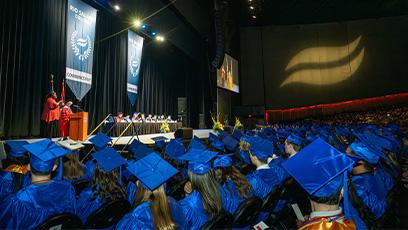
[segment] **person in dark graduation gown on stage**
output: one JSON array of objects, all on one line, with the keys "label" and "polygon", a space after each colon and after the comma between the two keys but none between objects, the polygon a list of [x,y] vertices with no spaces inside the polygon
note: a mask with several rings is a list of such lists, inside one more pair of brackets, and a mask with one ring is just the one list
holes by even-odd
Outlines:
[{"label": "person in dark graduation gown on stage", "polygon": [[221,186],[221,193],[223,204],[224,210],[232,214],[243,201],[254,196],[254,191],[252,187],[247,180],[244,175],[239,172],[232,164],[232,158],[228,155],[219,155],[214,161],[213,166],[217,180]]},{"label": "person in dark graduation gown on stage", "polygon": [[165,193],[164,183],[170,178],[175,175],[178,171],[167,162],[155,153],[150,153],[150,154],[139,160],[133,163],[128,163],[127,168],[138,180],[136,181],[137,191],[134,202],[134,209],[129,213],[123,217],[116,227],[118,229],[187,229],[184,215],[181,209],[175,200],[171,197],[167,197]]},{"label": "person in dark graduation gown on stage", "polygon": [[[295,155],[284,162],[282,165],[288,172],[308,193],[312,208],[312,212],[309,217],[302,225],[299,229],[315,230],[322,230],[331,229],[335,230],[350,229],[356,229],[356,225],[350,217],[349,209],[348,188],[348,174],[353,166],[354,161],[328,144],[323,140],[318,138]],[[344,210],[339,206],[342,196]]]},{"label": "person in dark graduation gown on stage", "polygon": [[23,146],[31,153],[29,168],[32,176],[31,181],[31,185],[22,189],[18,192],[7,197],[0,204],[0,228],[15,229],[29,229],[37,227],[50,217],[62,213],[71,213],[75,214],[76,210],[76,206],[75,191],[69,182],[61,181],[53,181],[51,178],[51,172],[57,169],[56,158],[71,152],[69,150],[59,147],[48,139],[46,139],[35,143]]},{"label": "person in dark graduation gown on stage", "polygon": [[222,204],[223,204],[219,186],[215,179],[210,160],[215,157],[218,153],[205,150],[191,149],[183,156],[180,159],[189,161],[188,166],[189,172],[188,172],[191,184],[192,191],[186,191],[189,195],[185,198],[179,201],[178,203],[181,207],[186,218],[187,224],[187,229],[198,229],[209,220],[217,216],[222,212],[223,208]]},{"label": "person in dark graduation gown on stage", "polygon": [[347,152],[348,156],[355,160],[356,162],[352,171],[351,185],[352,189],[350,189],[351,193],[350,200],[352,204],[350,207],[351,216],[355,223],[356,223],[357,229],[378,229],[377,222],[383,215],[387,207],[387,193],[383,183],[378,175],[375,174],[375,166],[378,162],[380,158],[375,152],[362,142],[354,142],[348,147]]},{"label": "person in dark graduation gown on stage", "polygon": [[41,133],[43,137],[51,138],[56,137],[58,137],[60,133],[59,132],[60,105],[62,105],[61,101],[57,102],[57,95],[53,90],[52,92],[48,94],[46,100],[43,105],[43,109],[41,117],[42,124],[41,128]]},{"label": "person in dark graduation gown on stage", "polygon": [[106,148],[92,154],[92,156],[97,163],[93,175],[92,185],[81,192],[77,201],[78,205],[78,209],[77,214],[81,219],[85,223],[89,215],[100,207],[105,203],[113,200],[122,199],[126,199],[126,195],[121,183],[119,166],[120,167],[127,162],[122,156],[111,147]]}]

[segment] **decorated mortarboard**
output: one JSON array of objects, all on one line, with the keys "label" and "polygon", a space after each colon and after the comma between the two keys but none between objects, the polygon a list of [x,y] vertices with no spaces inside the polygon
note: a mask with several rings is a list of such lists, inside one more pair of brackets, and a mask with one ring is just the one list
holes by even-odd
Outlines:
[{"label": "decorated mortarboard", "polygon": [[135,140],[130,144],[129,149],[135,159],[137,160],[142,158],[155,151],[151,149],[146,145],[136,140]]},{"label": "decorated mortarboard", "polygon": [[227,135],[227,136],[223,138],[222,142],[223,142],[227,150],[232,151],[233,151],[239,146],[239,142],[232,136],[231,135]]},{"label": "decorated mortarboard", "polygon": [[165,141],[169,139],[168,138],[164,136],[160,136],[151,138],[154,142],[155,140],[155,143],[156,147],[161,148],[165,145]]},{"label": "decorated mortarboard", "polygon": [[215,140],[211,143],[211,146],[215,148],[215,149],[220,151],[224,151],[224,143],[221,141],[217,139]]},{"label": "decorated mortarboard", "polygon": [[150,154],[139,160],[133,163],[129,163],[127,166],[127,170],[137,177],[144,187],[148,188],[149,190],[153,190],[164,183],[173,176],[178,173],[178,170],[176,169],[170,164],[165,160],[155,153],[150,153]]},{"label": "decorated mortarboard", "polygon": [[12,157],[20,157],[24,156],[27,152],[27,150],[22,146],[29,144],[27,141],[15,141],[7,140],[9,141],[5,141],[5,143],[8,147],[9,151],[8,150],[8,155]]},{"label": "decorated mortarboard", "polygon": [[210,151],[208,150],[196,149],[192,148],[194,149],[189,149],[185,154],[179,157],[180,160],[185,160],[191,162],[202,163],[206,163],[208,162],[217,155],[217,152]]},{"label": "decorated mortarboard", "polygon": [[126,163],[126,161],[116,150],[111,147],[106,147],[108,148],[103,149],[92,154],[92,156],[97,162],[99,166],[104,172],[108,173]]},{"label": "decorated mortarboard", "polygon": [[71,151],[67,149],[61,147],[57,145],[49,139],[45,139],[40,141],[29,144],[23,146],[27,151],[31,153],[30,160],[30,166],[34,169],[39,172],[47,172],[52,169],[56,161],[56,159],[65,155],[71,153]]},{"label": "decorated mortarboard", "polygon": [[340,152],[320,138],[319,138],[304,148],[295,155],[284,162],[282,165],[288,172],[311,196],[318,197],[327,197],[332,195],[337,192],[343,187],[344,191],[344,203],[346,218],[347,220],[349,216],[348,201],[348,173],[351,169],[353,167],[354,161],[345,154]]},{"label": "decorated mortarboard", "polygon": [[106,147],[109,142],[112,141],[112,138],[107,136],[107,135],[100,133],[99,133],[90,139],[89,140],[95,147],[97,151],[102,149]]},{"label": "decorated mortarboard", "polygon": [[291,143],[295,144],[296,145],[302,146],[303,144],[303,138],[297,134],[293,133],[292,134],[288,136],[286,140]]},{"label": "decorated mortarboard", "polygon": [[351,149],[355,155],[348,155],[348,156],[357,161],[358,160],[362,160],[366,161],[370,164],[373,165],[377,164],[380,158],[379,155],[374,152],[375,151],[365,144],[362,142],[358,141],[353,143],[347,147]]},{"label": "decorated mortarboard", "polygon": [[206,146],[202,143],[200,139],[196,138],[195,138],[191,139],[191,140],[189,144],[189,148],[200,149],[204,150],[205,148],[206,150]]},{"label": "decorated mortarboard", "polygon": [[232,161],[231,154],[226,154],[228,155],[218,155],[215,159],[213,163],[213,168],[222,167],[227,167],[232,166]]},{"label": "decorated mortarboard", "polygon": [[183,155],[185,152],[185,148],[182,142],[178,140],[174,139],[172,139],[167,145],[165,151],[165,153],[173,159],[175,160],[179,160],[179,157]]}]

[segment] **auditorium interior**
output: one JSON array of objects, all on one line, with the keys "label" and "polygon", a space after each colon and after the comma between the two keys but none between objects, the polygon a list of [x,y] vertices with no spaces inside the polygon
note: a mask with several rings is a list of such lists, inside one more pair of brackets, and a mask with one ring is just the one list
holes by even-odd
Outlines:
[{"label": "auditorium interior", "polygon": [[408,50],[408,0],[61,0],[0,0],[0,229],[257,229],[408,229]]}]

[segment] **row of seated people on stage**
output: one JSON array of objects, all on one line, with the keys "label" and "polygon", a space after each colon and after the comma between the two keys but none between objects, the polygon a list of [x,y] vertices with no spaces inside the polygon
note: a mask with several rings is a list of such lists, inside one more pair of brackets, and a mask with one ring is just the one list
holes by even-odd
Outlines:
[{"label": "row of seated people on stage", "polygon": [[[110,220],[103,228],[132,229],[199,229],[206,226],[217,228],[250,228],[254,225],[306,229],[371,229],[399,227],[396,213],[399,209],[397,199],[401,191],[401,161],[406,158],[408,146],[407,128],[396,124],[378,125],[371,124],[335,125],[298,123],[285,125],[281,124],[278,128],[266,127],[254,130],[234,130],[229,133],[221,131],[211,132],[207,141],[194,137],[189,143],[175,138],[167,142],[158,137],[154,150],[135,140],[129,147],[127,152],[119,153],[109,145],[111,139],[99,133],[91,140],[93,144],[91,154],[87,155],[89,149],[73,152],[59,146],[47,139],[29,144],[16,141],[6,141],[8,157],[4,162],[0,185],[0,228],[15,229],[28,229],[38,227],[51,217],[63,213],[70,213],[79,217],[83,228],[91,228],[96,220],[99,224]],[[115,202],[122,202],[120,207],[108,211],[114,218],[97,219],[100,210]]]},{"label": "row of seated people on stage", "polygon": [[116,116],[115,117],[115,121],[116,123],[125,122],[131,122],[129,121],[136,122],[154,122],[158,123],[165,122],[172,123],[177,122],[177,120],[173,120],[171,116],[159,115],[151,115],[153,114],[145,115],[144,113],[134,112],[132,116],[130,118],[130,115],[124,116],[123,112],[118,112]]}]

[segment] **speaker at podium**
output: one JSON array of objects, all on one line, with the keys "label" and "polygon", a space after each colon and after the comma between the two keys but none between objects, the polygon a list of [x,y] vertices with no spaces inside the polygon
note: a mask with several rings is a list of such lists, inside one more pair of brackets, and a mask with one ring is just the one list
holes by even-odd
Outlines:
[{"label": "speaker at podium", "polygon": [[88,126],[88,112],[79,112],[71,114],[70,119],[69,137],[73,140],[79,140],[83,141],[87,138]]}]

